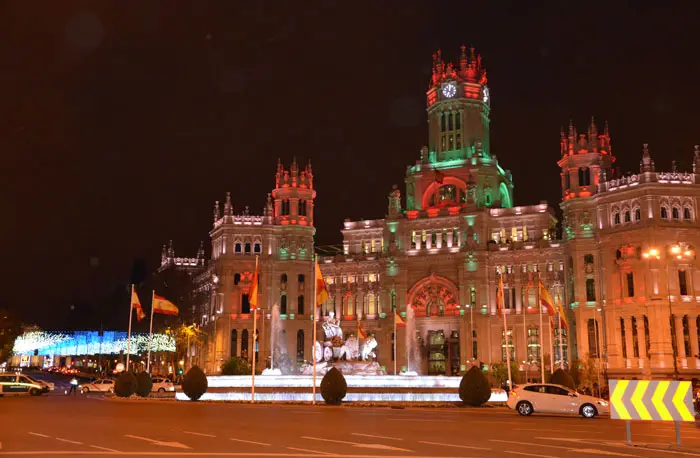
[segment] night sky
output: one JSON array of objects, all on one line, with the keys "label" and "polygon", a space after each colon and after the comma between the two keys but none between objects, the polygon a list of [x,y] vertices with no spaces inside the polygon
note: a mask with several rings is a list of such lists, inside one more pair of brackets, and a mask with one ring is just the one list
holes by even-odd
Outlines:
[{"label": "night sky", "polygon": [[[648,142],[658,169],[668,169],[674,157],[682,169],[690,169],[693,145],[700,142],[698,8],[688,1],[676,9],[650,2],[651,9],[640,8],[635,1],[478,2],[398,1],[154,1],[72,2],[67,0],[36,3],[17,0],[0,5],[0,190],[2,261],[0,304],[15,310],[25,319],[49,328],[64,325],[72,304],[95,302],[128,284],[134,260],[144,259],[150,272],[159,264],[160,246],[172,238],[178,255],[193,255],[211,227],[213,202],[231,190],[236,211],[261,212],[267,194],[273,186],[277,160],[312,161],[318,194],[315,210],[318,245],[340,243],[343,218],[382,218],[392,184],[402,184],[406,166],[415,162],[428,137],[424,107],[433,51],[441,48],[446,59],[456,60],[461,43],[475,46],[487,68],[492,100],[492,151],[514,175],[516,204],[559,203],[559,129],[573,119],[582,133],[591,116],[610,122],[613,150],[623,171],[638,170],[642,142]],[[126,311],[120,319],[107,325],[125,326]],[[91,315],[80,324],[96,325]]]}]

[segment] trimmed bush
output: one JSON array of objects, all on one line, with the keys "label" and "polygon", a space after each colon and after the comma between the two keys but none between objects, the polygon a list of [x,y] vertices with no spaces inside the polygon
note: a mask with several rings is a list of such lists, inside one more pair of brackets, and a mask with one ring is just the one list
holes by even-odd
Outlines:
[{"label": "trimmed bush", "polygon": [[553,373],[550,378],[550,383],[555,384],[561,385],[569,388],[575,390],[576,388],[574,381],[570,374],[560,368]]},{"label": "trimmed bush", "polygon": [[250,375],[252,370],[252,365],[247,359],[238,357],[232,357],[224,362],[221,367],[222,375]]},{"label": "trimmed bush", "polygon": [[320,388],[321,394],[326,404],[333,405],[340,405],[347,392],[347,384],[345,378],[339,370],[333,367],[326,373],[321,382]]},{"label": "trimmed bush", "polygon": [[460,398],[465,405],[476,406],[480,406],[486,403],[490,399],[491,393],[491,388],[486,378],[478,366],[473,366],[463,377],[460,383],[459,390],[459,394]]},{"label": "trimmed bush", "polygon": [[114,387],[114,392],[117,396],[122,397],[128,397],[135,393],[137,389],[137,382],[136,378],[132,372],[122,372],[119,376],[115,382]]},{"label": "trimmed bush", "polygon": [[199,400],[204,393],[206,393],[208,386],[207,378],[201,369],[197,366],[193,366],[182,379],[182,391],[193,401]]},{"label": "trimmed bush", "polygon": [[144,371],[137,373],[136,378],[137,383],[136,394],[142,397],[148,397],[151,392],[153,384],[150,374]]}]

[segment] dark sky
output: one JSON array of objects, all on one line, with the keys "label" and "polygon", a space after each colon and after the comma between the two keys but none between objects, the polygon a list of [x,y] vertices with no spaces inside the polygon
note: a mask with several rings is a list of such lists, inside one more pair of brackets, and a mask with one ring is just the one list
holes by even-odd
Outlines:
[{"label": "dark sky", "polygon": [[5,1],[0,8],[0,184],[2,279],[0,303],[20,311],[23,317],[50,328],[71,304],[109,293],[120,282],[128,282],[134,259],[145,259],[151,270],[159,260],[160,245],[173,238],[178,255],[193,254],[210,229],[213,202],[231,190],[237,212],[247,204],[258,213],[273,184],[277,158],[313,162],[318,194],[316,209],[317,244],[339,243],[343,218],[383,217],[391,184],[402,183],[405,166],[414,162],[427,138],[424,102],[433,51],[441,47],[446,58],[455,59],[460,44],[474,45],[484,58],[492,96],[492,147],[504,167],[514,171],[516,203],[559,202],[559,178],[557,169],[559,129],[572,118],[583,132],[591,115],[610,122],[613,149],[623,170],[637,170],[642,143],[648,142],[658,167],[668,169],[674,156],[683,168],[689,168],[694,143],[700,143],[698,7],[670,8],[671,2],[648,2],[653,8],[640,8],[635,1],[470,2],[360,1],[133,1],[34,2]]}]

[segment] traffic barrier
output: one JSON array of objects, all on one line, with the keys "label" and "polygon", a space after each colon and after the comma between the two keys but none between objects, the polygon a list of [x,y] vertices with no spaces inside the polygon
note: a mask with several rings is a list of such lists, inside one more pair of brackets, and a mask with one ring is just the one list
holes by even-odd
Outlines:
[{"label": "traffic barrier", "polygon": [[680,446],[680,422],[688,421],[695,421],[692,393],[692,385],[690,381],[648,380],[610,380],[609,384],[611,412],[611,420],[626,420],[627,441],[631,445],[631,420],[652,421],[674,421],[676,430],[676,443]]}]

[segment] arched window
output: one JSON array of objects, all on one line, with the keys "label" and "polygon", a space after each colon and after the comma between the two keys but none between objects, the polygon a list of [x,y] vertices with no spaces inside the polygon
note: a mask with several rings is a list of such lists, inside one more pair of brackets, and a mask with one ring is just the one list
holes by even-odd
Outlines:
[{"label": "arched window", "polygon": [[370,315],[376,315],[377,313],[377,297],[373,294],[368,296],[367,307],[367,314]]},{"label": "arched window", "polygon": [[625,223],[627,223],[631,222],[631,214],[629,210],[627,211],[626,211],[624,215],[624,219]]},{"label": "arched window", "polygon": [[231,331],[230,352],[230,356],[233,357],[239,356],[237,354],[237,329],[236,331],[235,329]]},{"label": "arched window", "polygon": [[261,244],[258,242],[257,241],[254,245],[254,253],[257,254],[261,253]]},{"label": "arched window", "polygon": [[280,314],[286,315],[287,313],[287,298],[286,294],[282,294],[280,298]]},{"label": "arched window", "polygon": [[234,273],[234,285],[238,285],[240,281],[241,276],[240,273],[236,273],[235,275]]},{"label": "arched window", "polygon": [[455,185],[444,185],[439,188],[438,193],[438,204],[445,202],[456,202],[457,198],[457,190]]},{"label": "arched window", "polygon": [[457,130],[461,129],[461,115],[458,111],[455,115],[455,129]]},{"label": "arched window", "polygon": [[249,334],[247,329],[244,329],[241,334],[241,355],[240,353],[241,358],[249,359],[248,358],[248,343]]},{"label": "arched window", "polygon": [[590,176],[589,169],[584,167],[578,170],[579,182],[579,186],[586,186],[590,185]]},{"label": "arched window", "polygon": [[287,282],[287,274],[285,273],[280,275],[280,283],[282,284],[286,284]]},{"label": "arched window", "polygon": [[238,241],[235,245],[235,253],[240,254],[242,251],[242,244],[239,242]]},{"label": "arched window", "polygon": [[692,219],[691,216],[691,212],[690,208],[686,207],[683,210],[683,219],[689,221]]},{"label": "arched window", "polygon": [[541,345],[539,341],[539,328],[528,328],[527,331],[527,360],[530,362],[540,362],[540,357]]},{"label": "arched window", "polygon": [[241,297],[241,313],[244,314],[249,314],[250,312],[250,308],[249,295],[247,294],[242,294]]},{"label": "arched window", "polygon": [[440,116],[440,128],[441,132],[444,132],[446,129],[446,118],[445,120],[446,115],[445,113],[441,113]]},{"label": "arched window", "polygon": [[298,215],[302,216],[306,216],[306,201],[304,200],[299,200],[298,203]]},{"label": "arched window", "polygon": [[302,315],[304,314],[304,295],[302,294],[298,296],[297,305],[297,314]]},{"label": "arched window", "polygon": [[679,218],[679,213],[680,213],[678,208],[677,207],[673,207],[672,212],[672,219],[674,220],[678,220]]},{"label": "arched window", "polygon": [[641,212],[640,208],[635,208],[634,213],[634,220],[637,221],[641,221]]},{"label": "arched window", "polygon": [[661,218],[664,219],[668,219],[668,209],[665,207],[661,207],[661,212],[660,210]]},{"label": "arched window", "polygon": [[343,301],[343,315],[347,316],[349,315],[353,315],[355,314],[354,305],[354,299],[352,295],[348,294],[344,296]]},{"label": "arched window", "polygon": [[303,362],[304,360],[304,331],[300,329],[297,332],[297,342],[296,344],[297,350],[296,354],[297,362]]},{"label": "arched window", "polygon": [[620,214],[616,212],[614,214],[614,223],[615,225],[619,225],[621,223],[620,218]]},{"label": "arched window", "polygon": [[565,172],[564,173],[564,189],[568,190],[570,187],[570,174],[568,170]]},{"label": "arched window", "polygon": [[298,277],[298,282],[300,285],[304,283],[305,279],[305,275],[303,274],[299,274]]}]

